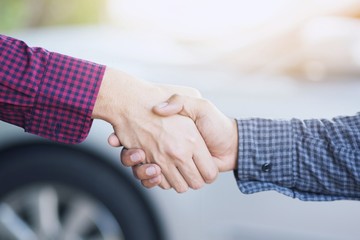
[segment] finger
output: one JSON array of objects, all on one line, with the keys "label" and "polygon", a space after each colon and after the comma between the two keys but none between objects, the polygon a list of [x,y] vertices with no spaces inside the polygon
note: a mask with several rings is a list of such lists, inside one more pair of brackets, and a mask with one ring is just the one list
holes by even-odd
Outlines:
[{"label": "finger", "polygon": [[120,141],[116,135],[114,134],[116,133],[112,133],[108,138],[108,142],[110,146],[114,147],[118,147],[122,146]]},{"label": "finger", "polygon": [[140,180],[147,180],[161,176],[161,170],[159,166],[155,164],[145,164],[141,165],[137,165],[132,168],[134,176]]},{"label": "finger", "polygon": [[161,175],[158,176],[147,180],[141,180],[142,185],[147,188],[152,188],[159,185],[160,184],[162,180]]},{"label": "finger", "polygon": [[199,171],[196,165],[195,164],[193,159],[190,160],[192,161],[186,162],[186,163],[182,161],[179,165],[178,168],[179,171],[185,180],[188,186],[193,189],[199,189],[204,186],[205,183],[202,176]]},{"label": "finger", "polygon": [[176,192],[181,193],[183,193],[187,191],[189,187],[187,183],[176,167],[177,166],[171,165],[169,169],[167,169],[167,171],[162,170],[164,176],[167,180],[170,185],[170,187],[174,188]]},{"label": "finger", "polygon": [[167,190],[171,189],[171,187],[169,183],[166,178],[165,178],[163,174],[161,174],[161,181],[159,185],[159,187],[165,190]]},{"label": "finger", "polygon": [[123,148],[121,152],[121,161],[123,165],[128,167],[132,167],[139,164],[140,163],[145,162],[146,158],[145,153],[142,149],[127,149]]},{"label": "finger", "polygon": [[208,150],[206,145],[204,141],[198,141],[197,143],[198,145],[196,149],[198,149],[198,151],[194,153],[193,157],[196,167],[200,173],[203,179],[206,183],[211,183],[217,178],[219,170],[218,169],[217,165],[215,164],[219,162],[219,161],[220,160],[213,158]]}]

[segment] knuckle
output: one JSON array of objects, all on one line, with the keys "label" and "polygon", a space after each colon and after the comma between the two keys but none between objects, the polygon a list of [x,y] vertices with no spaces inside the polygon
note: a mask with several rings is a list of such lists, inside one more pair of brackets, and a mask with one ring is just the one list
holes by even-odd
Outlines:
[{"label": "knuckle", "polygon": [[183,156],[176,156],[175,159],[175,164],[176,166],[182,168],[180,167],[187,166],[188,164],[187,158],[186,158]]},{"label": "knuckle", "polygon": [[185,161],[185,157],[188,155],[184,149],[179,147],[173,146],[169,146],[166,152],[172,158],[177,160],[178,161],[183,162]]},{"label": "knuckle", "polygon": [[218,170],[212,170],[207,172],[206,172],[203,177],[205,182],[207,183],[211,183],[214,182],[218,175]]},{"label": "knuckle", "polygon": [[198,140],[197,136],[196,136],[193,134],[189,134],[189,136],[187,138],[188,144],[190,144],[192,146],[198,142]]},{"label": "knuckle", "polygon": [[195,136],[188,134],[182,144],[173,144],[172,146],[168,146],[166,152],[169,156],[175,159],[179,159],[181,161],[186,161],[186,159],[192,158],[192,153],[196,147],[198,140],[197,136]]}]

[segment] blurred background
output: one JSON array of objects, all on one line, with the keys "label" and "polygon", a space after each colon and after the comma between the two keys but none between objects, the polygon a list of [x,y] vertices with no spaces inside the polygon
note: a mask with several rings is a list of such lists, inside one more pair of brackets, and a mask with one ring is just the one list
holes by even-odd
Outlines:
[{"label": "blurred background", "polygon": [[[142,0],[0,0],[0,32],[23,40],[32,46],[41,46],[47,49],[115,67],[152,82],[186,85],[198,88],[204,96],[212,101],[226,114],[233,117],[296,118],[329,118],[340,115],[354,115],[360,108],[360,0],[196,0],[154,0],[150,1]],[[308,239],[325,240],[345,239],[354,240],[359,238],[360,232],[358,221],[360,206],[358,202],[352,201],[322,202],[302,202],[271,192],[243,195],[238,190],[232,173],[222,174],[215,183],[197,192],[193,191],[180,195],[173,192],[156,189],[144,191],[155,204],[154,208],[161,219],[169,240],[195,240],[204,239],[213,240]],[[84,145],[85,149],[92,148],[104,155],[111,154],[110,158],[117,160],[119,152],[106,146],[106,135],[111,132],[111,127],[96,121],[89,136]],[[16,141],[24,137],[20,131],[1,122],[0,142]],[[98,239],[120,239],[103,237]]]},{"label": "blurred background", "polygon": [[144,60],[145,56],[154,61],[160,61],[167,64],[201,65],[232,68],[242,73],[251,74],[255,73],[288,75],[294,77],[314,81],[328,80],[334,78],[359,74],[359,45],[360,31],[359,27],[360,3],[355,0],[302,0],[256,0],[251,2],[240,0],[223,0],[174,1],[156,0],[152,1],[132,0],[90,0],[66,1],[46,0],[0,0],[0,31],[5,32],[28,28],[91,25],[112,26],[115,31],[130,34],[137,41],[146,37],[146,47],[142,43],[135,52],[133,48],[127,51],[132,57]]}]

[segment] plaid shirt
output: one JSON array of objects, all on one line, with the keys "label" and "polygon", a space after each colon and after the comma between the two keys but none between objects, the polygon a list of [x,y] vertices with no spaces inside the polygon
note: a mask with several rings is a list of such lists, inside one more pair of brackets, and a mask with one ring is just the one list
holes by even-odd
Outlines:
[{"label": "plaid shirt", "polygon": [[240,190],[245,193],[253,193],[268,190],[275,190],[286,195],[303,200],[321,201],[347,199],[360,200],[360,112],[356,115],[349,117],[338,117],[331,120],[308,120],[302,121],[295,118],[289,121],[258,119],[248,119],[238,120],[239,134],[239,149],[238,168],[235,174]]},{"label": "plaid shirt", "polygon": [[8,37],[0,35],[0,119],[23,128],[28,132],[42,136],[58,142],[69,143],[78,143],[85,139],[90,129],[92,122],[91,116],[92,111],[104,72],[105,67],[82,60],[51,52],[41,48],[30,48],[24,42]]}]

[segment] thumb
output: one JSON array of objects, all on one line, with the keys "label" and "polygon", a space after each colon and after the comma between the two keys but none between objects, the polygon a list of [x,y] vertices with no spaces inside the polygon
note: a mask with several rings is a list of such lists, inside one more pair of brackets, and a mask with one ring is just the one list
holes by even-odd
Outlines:
[{"label": "thumb", "polygon": [[189,100],[192,97],[181,96],[176,94],[172,96],[165,102],[161,103],[157,105],[153,108],[153,112],[161,116],[169,116],[177,114],[180,114],[189,117],[193,120],[195,121],[195,115],[191,114],[193,111],[192,112],[192,107]]},{"label": "thumb", "polygon": [[116,135],[114,134],[116,133],[112,133],[108,138],[108,142],[110,146],[114,147],[118,147],[122,146],[121,142],[120,141]]}]

